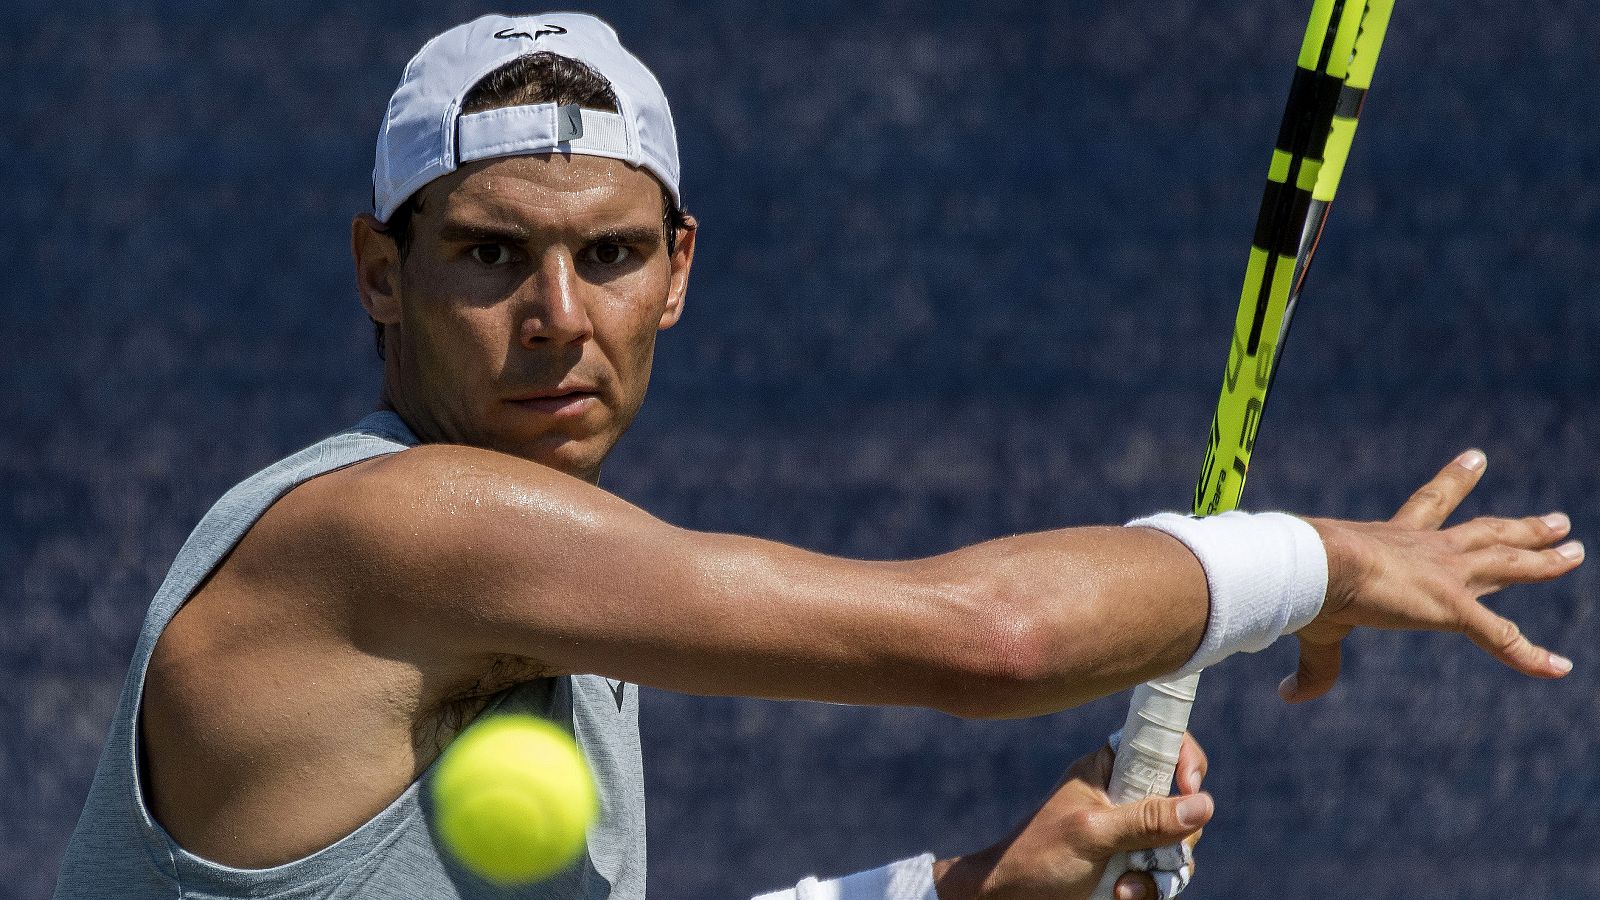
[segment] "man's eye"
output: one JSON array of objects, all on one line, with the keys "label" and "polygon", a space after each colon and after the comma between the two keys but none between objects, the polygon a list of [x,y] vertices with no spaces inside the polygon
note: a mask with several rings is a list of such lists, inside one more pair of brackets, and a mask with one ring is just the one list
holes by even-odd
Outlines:
[{"label": "man's eye", "polygon": [[586,261],[606,266],[613,266],[621,263],[627,259],[630,253],[628,248],[619,244],[611,243],[601,243],[589,247],[585,252]]},{"label": "man's eye", "polygon": [[511,261],[512,255],[510,248],[502,244],[482,244],[471,247],[470,253],[474,260],[486,266],[498,266],[503,265]]}]

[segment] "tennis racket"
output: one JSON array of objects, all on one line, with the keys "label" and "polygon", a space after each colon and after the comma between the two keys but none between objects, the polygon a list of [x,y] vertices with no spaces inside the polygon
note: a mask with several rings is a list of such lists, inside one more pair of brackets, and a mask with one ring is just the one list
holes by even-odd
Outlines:
[{"label": "tennis racket", "polygon": [[[1247,473],[1260,420],[1290,322],[1339,183],[1390,18],[1395,0],[1315,0],[1299,55],[1258,216],[1221,391],[1192,505],[1195,515],[1211,515],[1236,509]],[[1120,805],[1169,792],[1199,678],[1196,674],[1146,683],[1134,690],[1108,791],[1111,801]],[[1093,896],[1098,900],[1110,900],[1116,879],[1128,869],[1126,856],[1114,857]]]}]

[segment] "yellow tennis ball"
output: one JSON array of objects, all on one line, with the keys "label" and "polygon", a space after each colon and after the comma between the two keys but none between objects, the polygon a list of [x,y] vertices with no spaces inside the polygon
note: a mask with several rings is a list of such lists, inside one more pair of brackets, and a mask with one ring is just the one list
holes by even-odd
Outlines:
[{"label": "yellow tennis ball", "polygon": [[434,827],[439,840],[466,867],[490,881],[506,886],[538,881],[574,863],[584,847],[586,830],[596,819],[600,807],[594,781],[586,761],[571,736],[553,724],[531,715],[496,715],[470,726],[446,748],[433,774]]}]

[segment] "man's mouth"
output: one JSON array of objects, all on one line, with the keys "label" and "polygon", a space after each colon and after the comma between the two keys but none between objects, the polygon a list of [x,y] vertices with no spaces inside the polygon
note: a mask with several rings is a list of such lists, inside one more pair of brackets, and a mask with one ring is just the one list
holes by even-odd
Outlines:
[{"label": "man's mouth", "polygon": [[585,385],[569,387],[557,387],[549,390],[530,392],[507,401],[520,408],[540,414],[564,418],[580,416],[600,403],[599,393]]}]

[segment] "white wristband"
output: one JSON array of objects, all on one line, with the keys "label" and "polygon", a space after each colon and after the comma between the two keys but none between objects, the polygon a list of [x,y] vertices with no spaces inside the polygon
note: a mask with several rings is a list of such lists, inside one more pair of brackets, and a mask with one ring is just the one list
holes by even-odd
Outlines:
[{"label": "white wristband", "polygon": [[753,900],[937,900],[932,871],[933,854],[927,853],[917,857],[896,862],[879,868],[853,874],[837,879],[822,881],[814,877],[806,878],[793,888],[760,895]]},{"label": "white wristband", "polygon": [[1326,551],[1316,530],[1306,521],[1284,513],[1251,514],[1235,511],[1203,518],[1164,513],[1132,521],[1128,526],[1154,528],[1179,540],[1197,557],[1205,571],[1210,595],[1210,612],[1205,634],[1197,650],[1178,674],[1193,673],[1237,652],[1256,652],[1272,644],[1279,636],[1299,630],[1315,618],[1325,598],[1328,576]]}]

